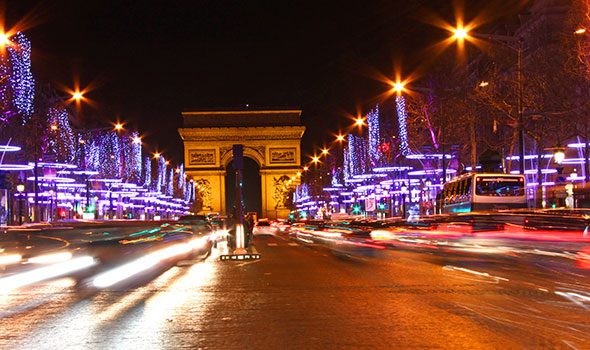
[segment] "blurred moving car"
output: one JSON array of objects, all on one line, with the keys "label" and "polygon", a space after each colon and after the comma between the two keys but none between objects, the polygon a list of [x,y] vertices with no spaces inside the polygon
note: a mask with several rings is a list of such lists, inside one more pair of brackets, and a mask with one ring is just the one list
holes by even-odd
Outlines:
[{"label": "blurred moving car", "polygon": [[278,233],[278,228],[274,226],[272,226],[270,222],[267,220],[261,220],[256,223],[256,224],[253,229],[253,234],[256,235],[273,235],[277,233]]},{"label": "blurred moving car", "polygon": [[206,234],[211,233],[212,227],[206,215],[187,215],[179,217],[177,224],[182,225],[189,226],[194,234]]},{"label": "blurred moving car", "polygon": [[289,233],[291,228],[291,222],[287,220],[281,219],[271,223],[272,226],[276,227],[279,233]]}]

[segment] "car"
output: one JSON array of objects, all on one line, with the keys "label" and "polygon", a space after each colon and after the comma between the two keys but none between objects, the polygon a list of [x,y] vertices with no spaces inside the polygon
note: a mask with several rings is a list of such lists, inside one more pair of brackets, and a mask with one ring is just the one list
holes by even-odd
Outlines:
[{"label": "car", "polygon": [[194,234],[206,234],[212,232],[212,227],[209,221],[205,215],[186,215],[180,217],[177,222],[178,225],[186,226],[190,228]]},{"label": "car", "polygon": [[272,226],[270,222],[267,220],[259,220],[255,225],[252,231],[254,235],[273,235],[277,233],[278,232],[278,228],[274,226]]}]

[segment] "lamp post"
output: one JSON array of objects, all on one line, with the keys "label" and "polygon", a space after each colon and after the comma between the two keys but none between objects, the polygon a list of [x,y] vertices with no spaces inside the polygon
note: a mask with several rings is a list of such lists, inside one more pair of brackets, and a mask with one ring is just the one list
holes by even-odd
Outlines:
[{"label": "lamp post", "polygon": [[408,185],[407,187],[406,183],[403,183],[401,187],[402,197],[402,216],[405,220],[406,216],[406,200],[405,200],[407,189],[408,191]]},{"label": "lamp post", "polygon": [[427,213],[425,214],[429,215],[431,206],[431,198],[430,193],[431,195],[431,190],[432,182],[430,178],[427,178],[425,182],[426,197],[427,207]]},{"label": "lamp post", "polygon": [[16,188],[19,194],[19,225],[22,225],[23,221],[22,213],[23,209],[22,200],[23,193],[25,189],[25,185],[21,183],[17,185]]},{"label": "lamp post", "polygon": [[[517,37],[502,35],[472,33],[469,28],[461,27],[457,27],[452,30],[452,37],[461,47],[465,40],[469,40],[475,38],[482,39],[499,44],[517,53],[516,79],[517,83],[517,129],[519,144],[519,168],[520,174],[524,174],[524,158],[525,154],[524,141],[523,92],[522,54],[524,41],[521,37]],[[510,45],[516,42],[516,46]]]}]

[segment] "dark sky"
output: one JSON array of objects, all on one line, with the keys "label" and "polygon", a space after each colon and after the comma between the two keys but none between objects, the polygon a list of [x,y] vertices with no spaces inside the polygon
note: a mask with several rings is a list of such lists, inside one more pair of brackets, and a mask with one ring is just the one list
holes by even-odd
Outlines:
[{"label": "dark sky", "polygon": [[[157,146],[175,160],[181,160],[181,143],[176,130],[181,124],[180,111],[193,108],[231,108],[249,105],[255,107],[299,107],[303,109],[303,122],[309,128],[303,140],[304,151],[310,152],[314,145],[318,146],[341,126],[348,125],[347,114],[355,114],[360,105],[365,111],[369,101],[386,90],[386,86],[371,77],[371,70],[392,76],[394,61],[401,59],[405,70],[411,71],[422,58],[424,49],[446,35],[444,31],[425,23],[422,18],[425,14],[438,13],[452,21],[452,6],[448,0],[316,1],[195,0],[183,1],[115,0],[39,1],[13,0],[6,3],[7,28],[28,14],[32,19],[26,32],[33,44],[33,71],[38,80],[71,86],[74,78],[79,77],[82,87],[92,83],[97,88],[87,95],[97,103],[96,109],[85,109],[83,113],[98,115],[106,119],[120,118],[137,126],[147,134],[150,145]],[[468,8],[474,9],[485,1],[472,1]]]}]

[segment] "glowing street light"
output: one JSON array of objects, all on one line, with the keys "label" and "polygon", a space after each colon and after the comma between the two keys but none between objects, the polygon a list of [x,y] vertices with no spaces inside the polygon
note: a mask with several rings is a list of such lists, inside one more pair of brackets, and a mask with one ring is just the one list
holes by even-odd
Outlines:
[{"label": "glowing street light", "polygon": [[168,166],[170,165],[170,161],[165,161],[165,165]]},{"label": "glowing street light", "polygon": [[303,169],[303,171],[308,171],[309,169],[309,167],[308,166],[304,166]]},{"label": "glowing street light", "polygon": [[401,95],[405,90],[405,83],[400,81],[396,81],[396,82],[392,84],[392,90],[399,95]]},{"label": "glowing street light", "polygon": [[554,153],[554,161],[559,165],[561,165],[565,158],[565,152],[561,149],[557,149]]},{"label": "glowing street light", "polygon": [[155,159],[159,159],[161,155],[161,154],[160,152],[156,152],[153,154]]},{"label": "glowing street light", "polygon": [[345,136],[341,134],[339,134],[336,139],[338,142],[342,142],[345,141]]},{"label": "glowing street light", "polygon": [[123,124],[118,122],[118,124],[117,122],[114,126],[114,129],[117,131],[122,131],[123,129]]},{"label": "glowing street light", "polygon": [[58,126],[54,124],[53,124],[50,126],[51,130],[55,131],[58,130]]},{"label": "glowing street light", "polygon": [[358,117],[355,121],[355,125],[361,127],[364,125],[364,118],[360,117]]},{"label": "glowing street light", "polygon": [[318,163],[319,161],[319,157],[317,156],[313,156],[312,158],[312,162],[314,163]]},{"label": "glowing street light", "polygon": [[462,26],[457,26],[459,27],[455,28],[452,30],[454,39],[460,41],[464,40],[469,37],[469,31],[465,28]]},{"label": "glowing street light", "polygon": [[135,136],[132,138],[132,142],[135,144],[141,144],[141,137],[137,136]]},{"label": "glowing street light", "polygon": [[72,98],[76,101],[81,101],[83,98],[84,97],[82,92],[78,91],[76,91],[72,94]]},{"label": "glowing street light", "polygon": [[478,84],[480,88],[481,86],[482,88],[488,86],[489,84],[490,83],[486,81],[482,81]]},{"label": "glowing street light", "polygon": [[323,148],[325,149],[322,149],[322,155],[327,155],[329,154],[329,150],[327,148]]},{"label": "glowing street light", "polygon": [[579,35],[586,33],[586,29],[584,28],[581,28],[577,29],[574,33],[574,34]]},{"label": "glowing street light", "polygon": [[11,42],[8,35],[5,33],[0,33],[0,46],[6,46],[10,44]]}]

